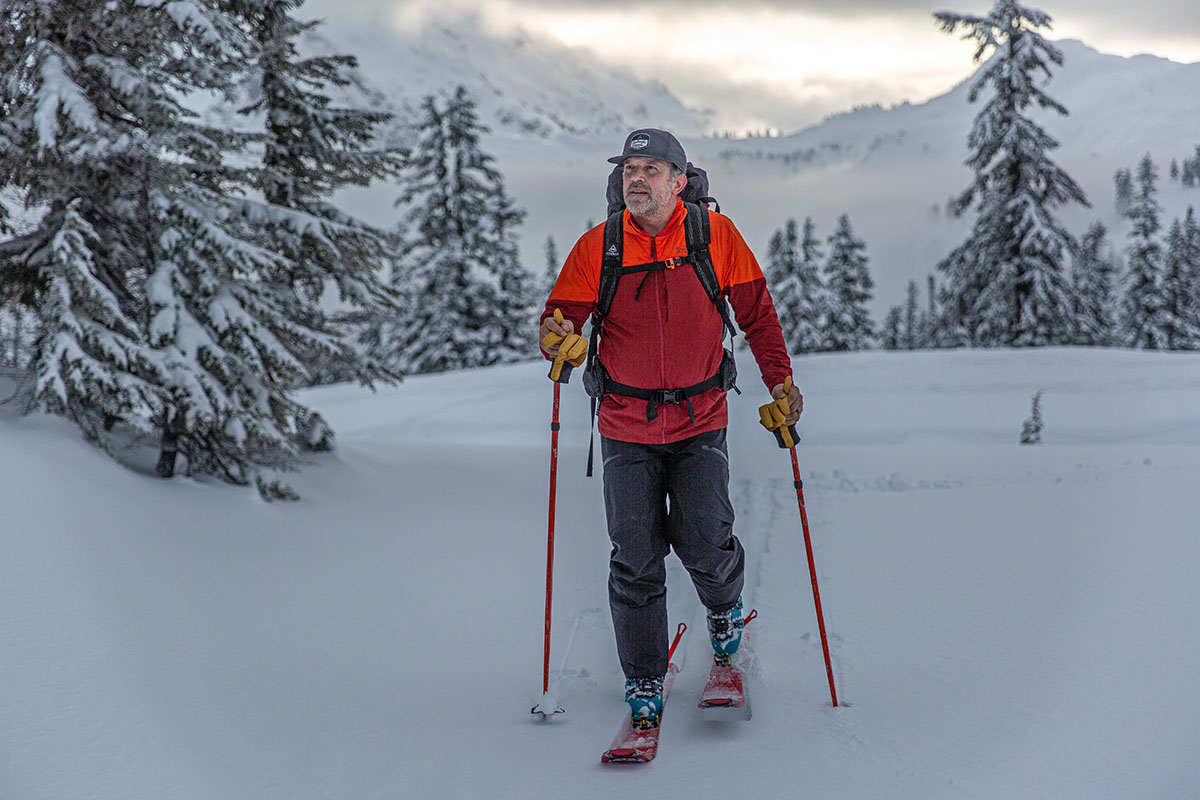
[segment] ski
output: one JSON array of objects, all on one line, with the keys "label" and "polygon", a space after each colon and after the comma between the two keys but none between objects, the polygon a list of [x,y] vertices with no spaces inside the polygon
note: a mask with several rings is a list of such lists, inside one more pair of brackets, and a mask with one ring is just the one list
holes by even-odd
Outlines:
[{"label": "ski", "polygon": [[[749,720],[751,716],[751,708],[745,687],[746,671],[750,658],[748,638],[744,630],[739,653],[733,658],[715,662],[710,671],[708,680],[702,692],[698,705],[704,718],[714,720]],[[753,609],[743,624],[746,625],[758,615]]]},{"label": "ski", "polygon": [[[647,729],[636,729],[632,726],[631,717],[628,711],[624,714],[621,727],[609,748],[601,756],[602,763],[648,763],[656,757],[661,725]],[[680,672],[681,666],[669,660],[674,653],[680,639],[687,627],[685,623],[680,623],[670,648],[668,671],[663,680],[664,714],[665,703],[675,676]]]}]

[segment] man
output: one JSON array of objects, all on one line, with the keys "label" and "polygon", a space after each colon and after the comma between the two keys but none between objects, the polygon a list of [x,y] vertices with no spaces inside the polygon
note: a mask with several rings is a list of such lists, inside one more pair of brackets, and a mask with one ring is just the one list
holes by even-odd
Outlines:
[{"label": "man", "polygon": [[[663,707],[662,684],[668,665],[665,556],[674,548],[705,606],[715,656],[727,657],[737,652],[741,635],[745,553],[733,531],[734,513],[728,494],[727,411],[725,392],[718,387],[690,395],[684,390],[713,385],[724,358],[722,315],[690,264],[673,261],[688,255],[684,223],[687,210],[679,195],[687,184],[685,151],[672,133],[643,128],[628,135],[622,154],[608,160],[622,166],[622,188],[626,209],[622,216],[622,265],[650,267],[621,278],[599,340],[597,357],[612,388],[603,395],[598,412],[607,523],[612,544],[609,585],[610,606],[634,727],[656,727]],[[797,388],[783,389],[792,368],[760,266],[729,218],[710,211],[710,251],[718,282],[753,353],[766,386],[791,426],[800,416],[803,400]],[[566,260],[541,317],[541,345],[548,359],[582,353],[578,331],[596,307],[604,250],[604,224],[583,234]]]}]

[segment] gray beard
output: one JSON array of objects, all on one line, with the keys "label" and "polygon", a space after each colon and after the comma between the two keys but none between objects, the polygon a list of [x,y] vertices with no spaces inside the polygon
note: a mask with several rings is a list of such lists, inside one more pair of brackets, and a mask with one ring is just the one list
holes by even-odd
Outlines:
[{"label": "gray beard", "polygon": [[631,196],[627,194],[625,198],[626,205],[634,215],[643,217],[654,216],[660,212],[666,207],[669,197],[657,197],[653,193],[648,196]]}]

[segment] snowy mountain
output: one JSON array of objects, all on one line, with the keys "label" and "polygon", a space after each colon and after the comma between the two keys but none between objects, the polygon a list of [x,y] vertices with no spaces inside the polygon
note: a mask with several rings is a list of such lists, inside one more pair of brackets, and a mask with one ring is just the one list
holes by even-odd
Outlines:
[{"label": "snowy mountain", "polygon": [[558,134],[603,133],[621,135],[634,127],[653,125],[669,127],[684,133],[704,133],[710,115],[705,111],[687,108],[662,83],[639,80],[630,72],[607,66],[597,59],[554,40],[526,32],[498,35],[487,32],[478,18],[469,14],[430,19],[414,29],[399,31],[384,25],[331,41],[319,26],[307,36],[307,45],[317,51],[354,53],[371,84],[385,95],[400,117],[393,129],[402,135],[404,123],[414,120],[421,98],[428,94],[452,94],[457,85],[464,85],[480,105],[481,118],[500,135],[544,138]]},{"label": "snowy mountain", "polygon": [[[791,217],[813,216],[821,239],[831,234],[837,217],[845,212],[866,244],[877,286],[874,307],[878,321],[888,305],[900,302],[908,279],[918,279],[923,291],[925,276],[966,235],[971,218],[951,219],[944,212],[946,200],[968,185],[966,138],[980,105],[967,102],[972,77],[925,103],[854,109],[787,137],[743,139],[705,138],[703,119],[679,105],[665,89],[612,74],[585,55],[533,41],[511,47],[475,29],[432,28],[405,50],[382,54],[369,38],[337,43],[361,56],[364,74],[400,107],[426,92],[461,80],[482,96],[496,132],[489,143],[517,203],[530,211],[522,232],[524,258],[529,269],[542,271],[541,244],[552,234],[563,253],[588,223],[602,217],[606,158],[619,150],[622,133],[635,124],[662,124],[679,132],[691,160],[709,170],[713,193],[762,259],[769,236]],[[1181,64],[1149,55],[1128,58],[1103,54],[1076,40],[1058,42],[1066,58],[1047,85],[1050,95],[1067,106],[1070,116],[1049,115],[1039,120],[1062,145],[1051,154],[1084,188],[1093,207],[1064,209],[1063,219],[1078,236],[1096,218],[1110,227],[1110,245],[1123,249],[1125,225],[1113,208],[1112,174],[1150,152],[1162,170],[1161,200],[1168,215],[1182,214],[1188,205],[1200,205],[1200,193],[1165,180],[1169,161],[1189,157],[1200,140],[1200,64]],[[394,220],[394,187],[378,187],[348,194],[347,207],[384,225]],[[390,58],[411,67],[386,79],[378,66]],[[520,111],[504,123],[504,108]]]},{"label": "snowy mountain", "polygon": [[[877,309],[902,301],[905,282],[916,278],[924,291],[924,276],[965,236],[972,218],[952,219],[945,214],[946,200],[969,185],[966,138],[984,100],[967,101],[974,76],[923,104],[864,108],[835,116],[814,127],[786,137],[737,141],[705,140],[688,143],[691,159],[715,166],[723,200],[752,245],[760,249],[787,216],[813,215],[820,236],[828,236],[839,213],[848,213],[859,235],[867,241],[877,288]],[[1047,84],[1048,93],[1068,108],[1069,116],[1041,112],[1033,115],[1060,144],[1050,155],[1084,187],[1092,208],[1063,208],[1062,218],[1078,236],[1092,220],[1102,220],[1110,230],[1110,243],[1121,251],[1127,226],[1113,208],[1113,172],[1133,165],[1149,151],[1160,166],[1160,199],[1167,215],[1182,215],[1188,205],[1200,206],[1200,190],[1188,190],[1166,179],[1170,160],[1191,157],[1200,138],[1200,64],[1181,64],[1151,56],[1128,58],[1102,54],[1079,41],[1059,41],[1065,60]],[[744,214],[742,207],[754,208],[759,214]]]},{"label": "snowy mountain", "polygon": [[[840,706],[831,708],[788,456],[757,423],[762,387],[731,397],[731,493],[748,559],[746,602],[757,610],[751,722],[710,723],[695,708],[708,660],[703,610],[676,559],[667,561],[670,621],[688,623],[656,762],[648,767],[602,767],[598,761],[626,709],[607,609],[607,556],[600,478],[585,479],[589,405],[576,380],[562,391],[550,687],[567,712],[543,723],[528,713],[541,694],[550,391],[541,363],[416,377],[377,393],[342,385],[304,393],[339,432],[339,451],[317,456],[294,481],[303,501],[265,504],[251,491],[183,477],[167,482],[117,467],[62,420],[39,415],[0,422],[0,798],[7,800],[298,800],[380,798],[414,800],[607,800],[623,796],[953,800],[1040,798],[1194,800],[1200,790],[1200,606],[1194,597],[1200,560],[1195,487],[1200,478],[1200,354],[1041,349],[810,356],[794,360],[807,400],[798,451]],[[1024,448],[1016,441],[1036,390],[1043,389],[1044,445]],[[154,442],[142,446],[149,473]]]}]

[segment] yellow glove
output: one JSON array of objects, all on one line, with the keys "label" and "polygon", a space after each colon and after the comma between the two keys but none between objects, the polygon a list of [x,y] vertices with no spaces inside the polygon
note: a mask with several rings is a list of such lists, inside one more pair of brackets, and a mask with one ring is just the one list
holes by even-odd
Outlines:
[{"label": "yellow glove", "polygon": [[784,423],[791,410],[786,395],[790,391],[792,384],[792,379],[789,375],[785,380],[784,385],[785,397],[776,399],[771,402],[759,407],[760,421],[764,428],[775,433],[777,439],[783,447],[790,448],[795,445],[792,428]]},{"label": "yellow glove", "polygon": [[[541,342],[541,347],[547,351],[556,346],[558,347],[552,363],[549,378],[556,382],[566,382],[570,374],[569,368],[565,379],[561,379],[564,363],[569,364],[572,368],[581,366],[586,360],[588,348],[588,341],[577,334],[573,333],[565,336],[552,331],[547,333]],[[554,313],[555,322],[561,325],[564,320],[560,310],[556,309]]]}]

